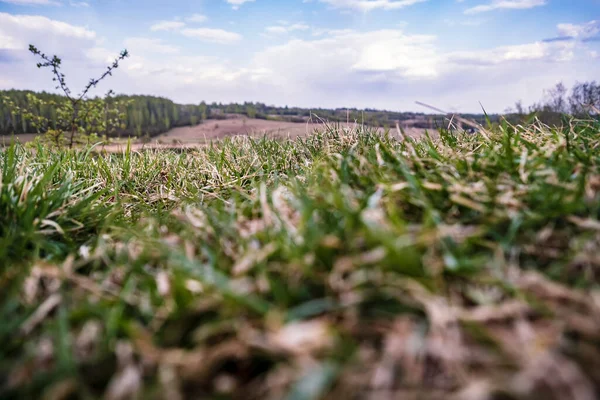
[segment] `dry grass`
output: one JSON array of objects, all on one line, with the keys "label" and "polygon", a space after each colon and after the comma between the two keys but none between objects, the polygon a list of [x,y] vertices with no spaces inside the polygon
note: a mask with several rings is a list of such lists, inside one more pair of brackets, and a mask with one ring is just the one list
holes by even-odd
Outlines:
[{"label": "dry grass", "polygon": [[600,130],[597,122],[576,121],[562,130],[542,126],[504,127],[486,133],[489,137],[441,132],[438,139],[400,140],[359,128],[348,131],[331,127],[306,138],[292,141],[240,138],[185,152],[155,151],[102,155],[91,152],[11,148],[0,153],[2,180],[0,192],[0,330],[0,396],[4,398],[210,399],[595,399],[600,392],[600,295],[597,290],[600,264]]}]

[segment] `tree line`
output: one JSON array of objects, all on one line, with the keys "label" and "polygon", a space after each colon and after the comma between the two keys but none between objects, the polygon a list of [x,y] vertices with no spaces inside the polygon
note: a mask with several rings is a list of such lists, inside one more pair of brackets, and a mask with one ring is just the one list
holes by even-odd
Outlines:
[{"label": "tree line", "polygon": [[[447,125],[446,115],[433,115],[420,112],[406,112],[383,110],[368,108],[364,109],[352,108],[311,108],[270,106],[263,103],[255,103],[251,102],[222,104],[214,102],[208,106],[211,117],[215,119],[226,118],[228,114],[240,114],[253,118],[293,122],[306,122],[310,119],[314,122],[324,121],[331,122],[346,122],[363,124],[375,127],[394,128],[397,122],[402,126],[431,129]],[[468,114],[464,116],[483,125],[486,121],[486,116],[483,114]],[[500,115],[494,114],[487,117],[493,121],[499,120]]]},{"label": "tree line", "polygon": [[[132,136],[154,136],[176,127],[196,125],[207,119],[226,119],[231,114],[244,115],[250,118],[295,122],[305,122],[311,119],[315,122],[322,120],[330,122],[356,122],[371,126],[394,128],[396,123],[410,122],[411,126],[426,128],[431,128],[443,120],[443,116],[433,116],[415,112],[400,112],[371,109],[342,108],[332,109],[321,108],[279,107],[256,102],[232,103],[226,104],[214,102],[210,104],[203,102],[196,105],[186,105],[178,104],[167,98],[141,95],[118,95],[105,98],[103,104],[108,109],[115,109],[123,114],[120,122],[103,132],[96,132],[100,135],[111,137]],[[0,91],[0,135],[7,135],[39,132],[44,133],[49,129],[56,129],[60,123],[57,114],[58,105],[66,101],[65,96],[44,92],[39,93],[22,90]],[[29,110],[30,114],[42,116],[50,122],[49,126],[37,127],[27,114],[15,110]],[[472,118],[483,121],[483,115],[473,115]],[[88,102],[98,101],[99,97],[84,100]]]},{"label": "tree line", "polygon": [[[233,103],[226,104],[220,103],[178,104],[167,98],[141,95],[118,95],[105,98],[103,105],[106,109],[118,110],[121,117],[118,124],[106,124],[103,132],[96,132],[100,135],[111,137],[146,136],[154,136],[176,127],[196,125],[207,119],[225,119],[230,114],[244,115],[251,118],[296,122],[317,121],[322,120],[332,122],[357,122],[372,126],[393,128],[398,121],[402,125],[430,129],[447,125],[444,115],[432,115],[415,112],[400,112],[372,109],[340,108],[332,109],[322,108],[278,107],[255,102]],[[58,105],[66,101],[65,96],[44,92],[39,93],[21,90],[0,91],[0,135],[45,132],[50,129],[57,129],[61,119],[57,113]],[[512,108],[506,110],[504,116],[512,123],[535,115],[543,122],[552,125],[560,124],[564,115],[569,114],[578,117],[600,115],[600,84],[594,81],[575,84],[570,91],[561,83],[546,91],[543,100],[528,107],[519,102]],[[484,125],[489,121],[496,122],[502,117],[498,114],[486,115],[482,114],[463,114],[463,117]],[[16,109],[29,110],[31,114],[42,116],[49,122],[48,126],[35,126],[35,121]],[[88,102],[98,101],[99,97],[84,100]]]},{"label": "tree line", "polygon": [[543,122],[549,125],[561,125],[565,115],[569,115],[580,118],[600,118],[600,83],[593,81],[589,82],[578,82],[569,90],[562,82],[545,91],[542,100],[526,108],[521,101],[517,102],[513,108],[510,108],[505,111],[508,119],[522,119],[526,117],[534,116]]},{"label": "tree line", "polygon": [[[176,127],[183,126],[197,125],[210,116],[209,107],[204,103],[196,105],[182,105],[165,98],[152,96],[138,96],[119,95],[104,98],[104,105],[107,110],[115,108],[123,114],[120,123],[103,132],[96,133],[110,137],[156,135]],[[21,90],[0,91],[0,135],[7,135],[27,133],[46,133],[47,130],[60,128],[61,120],[58,114],[59,106],[67,101],[66,96],[44,92],[39,93]],[[16,110],[28,110],[31,114],[43,117],[49,122],[47,126],[36,126],[35,121],[26,114]],[[98,101],[98,97],[84,100],[90,102]]]}]

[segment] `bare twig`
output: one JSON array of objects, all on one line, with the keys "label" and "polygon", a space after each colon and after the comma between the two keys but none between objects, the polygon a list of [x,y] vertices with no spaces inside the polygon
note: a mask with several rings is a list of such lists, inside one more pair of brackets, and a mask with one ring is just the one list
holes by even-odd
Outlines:
[{"label": "bare twig", "polygon": [[65,75],[60,71],[62,60],[55,55],[50,57],[36,48],[34,45],[29,45],[29,52],[41,58],[42,62],[37,63],[37,68],[51,68],[53,75],[53,81],[58,82],[56,89],[61,89],[71,104],[72,110],[69,126],[71,132],[69,140],[69,147],[73,147],[75,136],[79,127],[78,121],[85,121],[92,107],[87,109],[82,118],[79,114],[80,103],[86,99],[90,90],[98,85],[105,78],[112,75],[114,69],[118,68],[120,62],[129,56],[128,50],[123,50],[120,54],[106,70],[101,76],[96,79],[92,78],[77,97],[73,97],[71,91],[66,82]]}]

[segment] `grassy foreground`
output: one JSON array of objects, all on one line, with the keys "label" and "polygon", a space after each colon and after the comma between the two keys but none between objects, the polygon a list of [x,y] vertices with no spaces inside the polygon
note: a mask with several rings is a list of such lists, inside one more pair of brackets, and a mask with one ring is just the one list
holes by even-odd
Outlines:
[{"label": "grassy foreground", "polygon": [[455,135],[442,131],[437,140],[400,140],[357,128],[349,133],[331,126],[307,138],[284,142],[267,139],[234,139],[200,150],[105,154],[88,151],[55,151],[15,146],[0,151],[0,398],[95,399],[427,399],[594,399],[600,392],[600,124],[575,120],[562,131],[541,126],[505,127],[478,135]]}]

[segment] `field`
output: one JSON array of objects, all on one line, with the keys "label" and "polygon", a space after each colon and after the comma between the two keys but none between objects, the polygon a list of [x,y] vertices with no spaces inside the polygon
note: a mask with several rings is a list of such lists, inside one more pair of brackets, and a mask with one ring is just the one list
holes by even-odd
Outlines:
[{"label": "field", "polygon": [[[315,120],[314,122],[304,123],[299,123],[254,119],[242,117],[223,120],[207,120],[202,124],[192,127],[188,127],[176,128],[164,134],[157,137],[156,141],[166,143],[173,142],[185,144],[188,143],[203,143],[228,137],[244,135],[251,136],[259,136],[266,135],[273,138],[290,139],[310,135],[316,130],[322,129],[326,123]],[[361,123],[343,123],[338,126],[347,130],[356,128]],[[407,134],[415,136],[422,134],[424,130],[413,128],[407,128]],[[383,132],[383,129],[379,129],[378,132]],[[334,122],[331,126],[337,126]]]},{"label": "field", "polygon": [[159,141],[165,142],[196,143],[200,142],[204,143],[212,140],[216,140],[228,137],[244,135],[253,136],[265,134],[272,137],[285,138],[295,138],[299,136],[305,136],[311,133],[318,125],[314,123],[297,123],[246,118],[242,117],[222,120],[208,120],[201,124],[193,127],[188,127],[176,128],[156,138]]},{"label": "field", "polygon": [[[217,141],[227,138],[238,136],[245,136],[260,137],[265,136],[277,139],[291,139],[311,135],[314,131],[325,128],[326,123],[317,120],[307,123],[298,123],[249,118],[239,115],[232,115],[228,119],[218,120],[206,120],[200,125],[175,128],[163,134],[154,137],[148,142],[133,140],[132,149],[136,150],[152,148],[192,148],[206,145],[212,141]],[[100,147],[108,152],[123,151],[127,145],[125,140],[113,139],[110,144]],[[416,128],[405,128],[405,134],[415,137],[419,137],[424,134],[425,130]],[[31,141],[37,136],[34,134],[21,134],[16,137],[20,143],[26,143]],[[359,123],[331,124],[347,130],[355,129]],[[7,136],[0,136],[0,146],[10,144],[14,138]],[[390,134],[398,135],[394,129]],[[383,134],[383,129],[377,130]]]},{"label": "field", "polygon": [[[539,124],[513,127],[507,124],[473,135],[442,131],[434,137],[404,138],[357,126],[352,129],[322,126],[315,134],[298,129],[286,139],[231,137],[182,151],[152,149],[101,154],[84,149],[66,150],[12,146],[0,151],[0,399],[294,399],[595,399],[600,393],[600,123],[572,120],[565,128],[551,128]],[[196,143],[202,128],[174,130],[159,140]],[[221,125],[207,139],[228,136]]]}]

